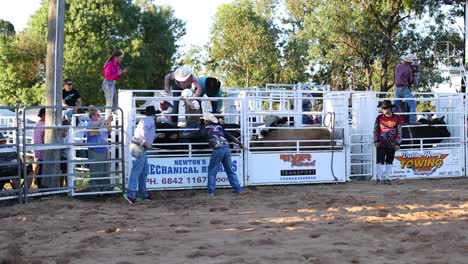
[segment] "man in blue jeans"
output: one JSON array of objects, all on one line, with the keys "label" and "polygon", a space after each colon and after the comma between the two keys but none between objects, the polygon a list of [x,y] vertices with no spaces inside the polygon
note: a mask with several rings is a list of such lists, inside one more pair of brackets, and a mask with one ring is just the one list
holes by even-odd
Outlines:
[{"label": "man in blue jeans", "polygon": [[146,150],[151,148],[156,135],[155,119],[156,111],[154,106],[147,106],[145,113],[145,118],[141,119],[136,127],[134,135],[131,140],[130,149],[132,160],[132,168],[129,179],[127,191],[123,196],[130,204],[136,203],[138,199],[147,201],[152,200],[146,189],[146,182],[148,170],[148,164]]},{"label": "man in blue jeans", "polygon": [[230,183],[235,193],[241,193],[242,189],[240,185],[236,173],[232,170],[231,155],[231,151],[228,140],[238,144],[242,149],[243,146],[236,138],[224,130],[218,123],[218,119],[211,113],[205,113],[202,118],[206,126],[196,131],[190,133],[182,134],[181,137],[184,138],[201,137],[206,139],[213,150],[208,167],[208,196],[213,197],[215,193],[216,175],[220,165],[222,164],[227,175]]},{"label": "man in blue jeans", "polygon": [[[401,57],[402,63],[398,64],[395,68],[395,98],[411,98],[405,100],[409,108],[409,112],[414,113],[416,110],[416,102],[412,99],[414,97],[410,90],[410,87],[413,83],[413,72],[411,66],[415,58],[413,54],[408,54]],[[406,119],[408,124],[417,124],[416,119],[416,114],[409,114]],[[402,99],[395,99],[395,106],[392,112],[397,113],[401,103]]]}]

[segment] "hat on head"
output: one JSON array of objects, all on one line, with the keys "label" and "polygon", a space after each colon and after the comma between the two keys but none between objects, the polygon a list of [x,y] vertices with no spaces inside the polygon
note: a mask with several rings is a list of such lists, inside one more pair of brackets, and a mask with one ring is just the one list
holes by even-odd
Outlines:
[{"label": "hat on head", "polygon": [[39,110],[38,117],[44,116],[42,115],[45,115],[46,110],[44,109],[46,108],[42,108]]},{"label": "hat on head", "polygon": [[218,119],[211,113],[208,112],[204,114],[202,118],[203,120],[207,120],[213,123],[218,123]]},{"label": "hat on head", "polygon": [[177,68],[174,73],[174,78],[178,81],[182,82],[188,79],[189,77],[192,73],[193,72],[191,68],[187,66],[182,66],[178,68]]},{"label": "hat on head", "polygon": [[414,61],[415,57],[413,54],[407,54],[401,57],[401,59],[402,61],[406,62],[410,62],[412,63]]},{"label": "hat on head", "polygon": [[390,100],[385,100],[380,104],[380,108],[391,108],[395,107]]},{"label": "hat on head", "polygon": [[4,136],[3,133],[0,133],[0,141],[6,141],[8,138],[8,136]]},{"label": "hat on head", "polygon": [[181,92],[181,96],[186,98],[188,97],[192,97],[193,95],[193,93],[191,89],[185,89]]},{"label": "hat on head", "polygon": [[154,106],[147,106],[145,110],[145,115],[148,116],[153,116],[157,113]]}]

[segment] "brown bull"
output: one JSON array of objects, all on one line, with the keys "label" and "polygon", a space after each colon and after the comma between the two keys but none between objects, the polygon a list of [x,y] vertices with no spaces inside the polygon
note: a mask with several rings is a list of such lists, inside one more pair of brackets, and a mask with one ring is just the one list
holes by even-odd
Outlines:
[{"label": "brown bull", "polygon": [[[256,150],[296,150],[296,142],[300,140],[320,140],[322,141],[299,142],[299,148],[302,149],[313,150],[322,149],[330,149],[333,141],[332,136],[328,128],[316,127],[311,128],[307,129],[283,128],[285,129],[270,129],[269,133],[265,137],[258,139],[251,139],[254,141],[251,145],[252,148],[259,148]],[[293,141],[295,142],[285,142],[285,140]],[[275,141],[273,142],[260,142],[262,141]],[[317,148],[319,146],[328,146],[324,147]]]}]

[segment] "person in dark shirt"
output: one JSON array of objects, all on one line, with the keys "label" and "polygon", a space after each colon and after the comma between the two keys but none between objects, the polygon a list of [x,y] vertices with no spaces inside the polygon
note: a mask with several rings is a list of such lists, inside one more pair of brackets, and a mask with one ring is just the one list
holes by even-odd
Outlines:
[{"label": "person in dark shirt", "polygon": [[211,113],[205,113],[202,118],[204,120],[205,126],[196,131],[180,135],[183,138],[205,138],[213,150],[208,167],[208,181],[207,185],[208,189],[208,196],[212,198],[215,194],[216,175],[220,165],[222,164],[227,175],[230,183],[235,193],[241,193],[242,189],[239,183],[236,173],[232,170],[231,151],[228,140],[238,144],[242,149],[243,146],[237,139],[227,132],[219,125],[216,117]]},{"label": "person in dark shirt", "polygon": [[[62,106],[66,108],[66,107],[71,106],[81,106],[82,102],[81,97],[79,93],[76,89],[72,88],[73,83],[71,79],[68,78],[64,80],[64,86],[62,92]],[[69,108],[71,109],[65,109],[65,111],[64,118],[70,121],[72,116],[75,111],[76,113],[76,109],[75,109]]]},{"label": "person in dark shirt", "polygon": [[[401,139],[401,121],[400,116],[395,115],[392,111],[393,104],[388,100],[384,100],[381,105],[381,108],[383,113],[377,116],[374,126],[374,144],[377,149],[377,165],[376,180],[378,183],[381,179],[386,183],[390,183],[390,179],[389,179],[395,154],[396,151],[400,149]],[[385,170],[385,176],[384,173],[384,168]]]}]

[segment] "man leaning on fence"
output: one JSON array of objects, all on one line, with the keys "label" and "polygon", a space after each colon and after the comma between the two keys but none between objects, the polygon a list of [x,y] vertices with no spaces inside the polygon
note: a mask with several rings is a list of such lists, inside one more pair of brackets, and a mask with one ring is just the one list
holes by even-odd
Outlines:
[{"label": "man leaning on fence", "polygon": [[99,178],[101,179],[91,180],[90,184],[93,191],[107,191],[112,190],[107,186],[110,184],[109,177],[110,167],[108,162],[109,156],[109,148],[106,146],[102,146],[108,144],[108,135],[111,131],[111,127],[101,127],[104,126],[108,126],[112,116],[108,116],[107,119],[102,122],[100,118],[100,113],[97,109],[91,108],[88,113],[90,120],[88,123],[88,127],[93,127],[88,130],[87,135],[87,144],[94,144],[100,146],[89,146],[88,151],[88,160],[92,162],[89,166],[90,175],[91,179],[95,178]]},{"label": "man leaning on fence", "polygon": [[132,160],[132,168],[129,179],[127,191],[123,196],[130,204],[136,203],[139,200],[150,201],[151,199],[146,189],[146,182],[148,171],[148,164],[146,150],[151,148],[156,135],[155,119],[156,111],[154,106],[147,106],[145,112],[145,117],[140,120],[135,130],[134,135],[131,140],[130,149]]},{"label": "man leaning on fence", "polygon": [[205,127],[193,132],[180,135],[183,138],[202,137],[208,142],[213,151],[211,155],[208,167],[208,181],[207,185],[208,191],[208,197],[214,197],[216,184],[216,176],[222,164],[227,175],[230,183],[233,189],[234,193],[240,194],[242,190],[236,174],[232,169],[231,155],[231,151],[228,140],[239,145],[240,149],[244,146],[233,136],[224,130],[218,123],[218,119],[211,113],[205,113],[202,118],[205,124]]}]

